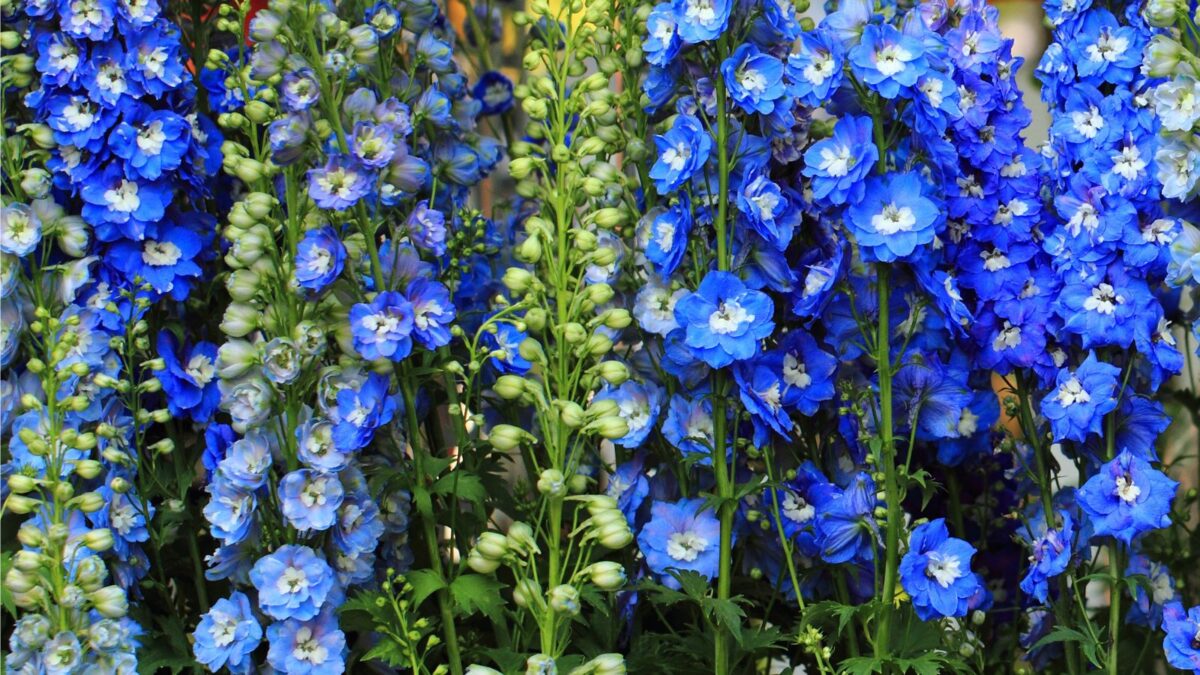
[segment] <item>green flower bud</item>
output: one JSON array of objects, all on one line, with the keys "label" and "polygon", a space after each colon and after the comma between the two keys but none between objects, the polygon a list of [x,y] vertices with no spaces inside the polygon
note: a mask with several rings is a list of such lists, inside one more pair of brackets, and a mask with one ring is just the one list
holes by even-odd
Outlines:
[{"label": "green flower bud", "polygon": [[4,580],[6,588],[14,593],[25,593],[34,588],[37,582],[36,577],[28,574],[14,567],[8,571]]},{"label": "green flower bud", "polygon": [[5,509],[13,513],[21,515],[30,513],[36,510],[41,504],[41,500],[34,499],[16,494],[10,494],[5,503]]},{"label": "green flower bud", "polygon": [[508,546],[510,549],[523,555],[540,552],[533,529],[528,524],[521,521],[515,521],[510,526],[507,534]]},{"label": "green flower bud", "polygon": [[477,664],[471,664],[464,670],[464,675],[504,675],[501,672],[491,668]]},{"label": "green flower bud", "polygon": [[490,574],[496,571],[500,566],[500,561],[497,559],[486,558],[477,551],[473,549],[468,555],[467,560],[467,565],[474,571],[480,574]]},{"label": "green flower bud", "polygon": [[518,351],[521,357],[535,364],[544,364],[546,361],[546,357],[540,342],[531,337],[527,337],[518,347]]},{"label": "green flower bud", "polygon": [[112,532],[106,528],[98,528],[85,533],[82,538],[83,544],[93,551],[99,553],[106,551],[112,548],[114,542]]},{"label": "green flower bud", "polygon": [[255,307],[243,303],[233,302],[227,308],[219,328],[227,335],[237,338],[243,337],[259,327],[260,313]]},{"label": "green flower bud", "polygon": [[578,615],[580,611],[580,598],[578,589],[568,584],[561,584],[551,589],[548,595],[550,608],[559,613],[574,616]]},{"label": "green flower bud", "polygon": [[593,400],[587,411],[587,417],[592,420],[607,417],[619,415],[620,411],[617,403],[610,399]]},{"label": "green flower bud", "polygon": [[586,570],[592,583],[602,590],[609,591],[616,591],[625,585],[627,578],[624,567],[615,561],[599,561],[589,566]]},{"label": "green flower bud", "polygon": [[530,236],[518,245],[514,252],[514,257],[521,262],[530,263],[536,263],[540,258],[542,254],[542,246],[538,237]]},{"label": "green flower bud", "polygon": [[606,653],[595,657],[590,663],[593,669],[592,671],[594,675],[625,675],[627,671],[624,658],[621,654],[615,653]]},{"label": "green flower bud", "polygon": [[14,494],[22,495],[30,492],[37,488],[37,482],[32,477],[21,474],[11,474],[8,479],[8,485]]},{"label": "green flower bud", "polygon": [[612,339],[606,335],[601,333],[595,333],[589,336],[584,346],[584,351],[593,356],[601,356],[608,353],[612,349],[613,345]]},{"label": "green flower bud", "polygon": [[561,326],[561,333],[563,340],[572,345],[577,345],[583,342],[587,337],[587,332],[583,325],[576,322],[569,322]]},{"label": "green flower bud", "polygon": [[502,281],[507,288],[516,294],[521,295],[527,291],[535,280],[532,274],[526,269],[515,267],[510,267],[505,272],[503,276]]},{"label": "green flower bud", "polygon": [[557,400],[553,403],[559,410],[559,415],[562,422],[568,427],[572,429],[580,428],[585,422],[585,411],[579,404],[571,401],[565,401]]},{"label": "green flower bud", "polygon": [[514,400],[522,396],[525,392],[525,381],[522,377],[510,374],[506,374],[499,377],[492,389],[502,398],[506,400]]},{"label": "green flower bud", "polygon": [[220,378],[228,380],[235,379],[245,374],[260,361],[257,347],[249,342],[241,339],[234,339],[226,342],[219,348],[216,366]]},{"label": "green flower bud", "polygon": [[[29,550],[23,550],[15,552],[12,560],[12,564],[14,568],[23,572],[35,572],[41,568],[42,564],[42,557],[39,553]],[[94,556],[90,556],[86,559],[94,558]]]},{"label": "green flower bud", "polygon": [[110,585],[88,594],[88,598],[97,612],[108,618],[118,619],[126,615],[128,611],[128,604],[125,592],[120,586]]},{"label": "green flower bud", "polygon": [[608,328],[618,330],[628,327],[632,322],[632,317],[628,310],[623,308],[615,308],[604,311],[603,316],[603,324]]},{"label": "green flower bud", "polygon": [[76,508],[85,513],[93,513],[98,511],[105,507],[106,503],[103,497],[98,492],[87,492],[75,498],[73,502]]},{"label": "green flower bud", "polygon": [[542,589],[539,583],[532,579],[525,578],[520,580],[513,588],[513,597],[514,601],[519,607],[528,608],[537,604],[542,596]]},{"label": "green flower bud", "polygon": [[[593,216],[593,222],[599,227],[610,230],[625,224],[628,220],[628,212],[624,209],[613,207],[606,207],[596,211]],[[611,261],[604,263],[597,263],[603,265],[610,264]]]},{"label": "green flower bud", "polygon": [[542,471],[537,482],[537,488],[540,493],[546,496],[554,498],[561,498],[567,496],[567,489],[563,473],[556,469],[550,468]]},{"label": "green flower bud", "polygon": [[601,363],[597,366],[597,371],[601,378],[602,378],[611,385],[618,386],[628,380],[629,376],[629,372],[628,368],[624,363],[614,360],[609,360]]},{"label": "green flower bud", "polygon": [[630,530],[627,522],[614,523],[600,528],[594,531],[594,535],[599,543],[606,548],[613,550],[618,550],[630,544],[633,540],[633,535]]},{"label": "green flower bud", "polygon": [[484,557],[497,560],[502,559],[509,551],[506,537],[498,532],[483,532],[479,537],[475,545],[474,550]]},{"label": "green flower bud", "polygon": [[[1180,13],[1179,3],[1175,0],[1148,0],[1143,9],[1143,15],[1149,25],[1159,28],[1168,28],[1173,27]],[[1186,5],[1182,11],[1186,12]]]},{"label": "green flower bud", "polygon": [[526,311],[524,318],[527,327],[530,331],[537,332],[541,332],[545,327],[547,319],[547,314],[544,309],[535,307]]},{"label": "green flower bud", "polygon": [[527,435],[527,433],[521,429],[511,425],[501,424],[493,427],[489,433],[488,440],[493,447],[503,452],[506,452],[517,448]]}]

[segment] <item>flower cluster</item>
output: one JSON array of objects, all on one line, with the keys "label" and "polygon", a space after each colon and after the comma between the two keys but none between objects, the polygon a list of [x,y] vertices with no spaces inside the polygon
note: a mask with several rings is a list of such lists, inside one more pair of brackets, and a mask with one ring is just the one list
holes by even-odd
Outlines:
[{"label": "flower cluster", "polygon": [[[1193,549],[1196,490],[1180,490],[1187,454],[1170,450],[1174,421],[1200,422],[1191,340],[1200,344],[1200,144],[1200,20],[1194,0],[1046,0],[1053,40],[1036,65],[1023,63],[986,0],[832,0],[828,3],[714,0],[530,0],[525,6],[427,1],[191,3],[121,0],[36,0],[1,6],[0,217],[0,501],[5,519],[6,666],[25,673],[176,671],[318,673],[403,669],[421,675],[665,672],[1144,672],[1169,666],[1200,671]],[[1023,138],[1034,119],[1018,83],[1033,70],[1049,115],[1048,139],[1035,149]]]}]

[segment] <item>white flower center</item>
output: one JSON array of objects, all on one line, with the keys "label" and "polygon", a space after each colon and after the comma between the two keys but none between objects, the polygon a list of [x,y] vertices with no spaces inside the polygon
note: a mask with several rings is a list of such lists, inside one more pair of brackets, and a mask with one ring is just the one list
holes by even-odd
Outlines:
[{"label": "white flower center", "polygon": [[237,623],[233,618],[227,615],[221,615],[214,623],[211,634],[214,644],[219,647],[225,647],[229,645],[233,642],[236,633]]},{"label": "white flower center", "polygon": [[1003,252],[998,249],[994,249],[990,251],[981,251],[980,256],[984,261],[984,269],[990,272],[996,272],[1011,267],[1011,261]]},{"label": "white flower center", "polygon": [[104,197],[111,210],[123,213],[130,213],[136,210],[140,205],[140,199],[138,195],[138,183],[123,178],[119,186],[108,190],[104,193]]},{"label": "white flower center", "polygon": [[900,46],[892,43],[881,48],[875,55],[876,63],[876,68],[880,73],[886,77],[892,77],[905,69],[908,61],[912,59],[912,54]]},{"label": "white flower center", "polygon": [[1116,477],[1115,484],[1115,488],[1113,494],[1128,504],[1132,504],[1141,494],[1140,487],[1134,484],[1132,478],[1129,474]]},{"label": "white flower center", "polygon": [[942,81],[936,78],[928,78],[920,84],[920,89],[926,96],[931,106],[937,108],[941,106],[944,100],[943,85]]},{"label": "white flower center", "polygon": [[758,95],[762,94],[767,88],[767,81],[764,75],[760,71],[752,69],[742,69],[737,75],[738,82],[742,88],[751,94]]},{"label": "white flower center", "polygon": [[1071,378],[1060,386],[1057,393],[1056,398],[1063,406],[1070,406],[1079,403],[1086,403],[1090,401],[1090,396],[1076,376],[1072,375]]},{"label": "white flower center", "polygon": [[1083,307],[1090,311],[1094,311],[1104,315],[1112,315],[1115,311],[1116,307],[1124,302],[1124,298],[1116,292],[1112,285],[1105,283],[1099,283],[1092,291],[1090,296],[1084,300]]},{"label": "white flower center", "polygon": [[1086,111],[1078,111],[1070,113],[1073,126],[1078,133],[1086,139],[1090,140],[1095,138],[1099,131],[1105,127],[1105,121],[1099,109],[1094,106]]},{"label": "white flower center", "polygon": [[785,490],[782,501],[781,508],[785,517],[794,522],[801,523],[809,522],[815,515],[815,508],[799,495],[791,490]]},{"label": "white flower center", "polygon": [[819,52],[813,55],[811,62],[802,70],[802,75],[807,82],[814,86],[820,85],[832,76],[834,69],[834,62],[831,55],[826,52]]},{"label": "white flower center", "polygon": [[307,577],[303,571],[295,567],[288,566],[282,573],[276,583],[276,589],[279,593],[288,594],[297,594],[306,591],[309,585]]},{"label": "white flower center", "polygon": [[993,349],[996,351],[1001,351],[1019,346],[1022,340],[1021,333],[1021,329],[1017,326],[1013,326],[1010,322],[1006,320],[1002,329],[993,340]]},{"label": "white flower center", "polygon": [[163,126],[162,122],[156,120],[140,132],[137,137],[136,142],[139,149],[146,155],[157,155],[160,153],[166,137],[163,131]]},{"label": "white flower center", "polygon": [[373,332],[379,337],[383,337],[396,331],[400,324],[399,318],[386,312],[381,312],[364,317],[362,322],[364,327]]},{"label": "white flower center", "polygon": [[961,562],[957,556],[946,556],[937,552],[930,552],[928,556],[928,561],[926,571],[926,576],[935,580],[937,584],[943,588],[947,588],[957,580],[966,575],[961,569]]},{"label": "white flower center", "polygon": [[969,408],[963,408],[957,427],[957,431],[960,437],[968,437],[974,435],[978,429],[978,425],[979,417]]},{"label": "white flower center", "polygon": [[811,385],[812,377],[806,371],[806,364],[793,354],[789,353],[784,356],[782,369],[783,379],[788,386],[793,386],[799,389],[804,389]]},{"label": "white flower center", "polygon": [[1086,50],[1089,60],[1095,62],[1113,62],[1120,58],[1128,50],[1129,44],[1127,38],[1112,35],[1106,30],[1097,40],[1094,44],[1088,46]]},{"label": "white flower center", "polygon": [[679,143],[672,147],[668,147],[663,153],[662,160],[675,172],[681,171],[692,156],[692,148],[684,143]]},{"label": "white flower center", "polygon": [[730,334],[739,330],[741,326],[754,320],[755,316],[750,314],[735,300],[730,300],[722,303],[709,319],[709,327],[712,332],[722,335]]},{"label": "white flower center", "polygon": [[311,628],[304,626],[297,631],[295,645],[293,652],[294,658],[299,661],[307,661],[315,665],[323,664],[328,659],[328,650],[322,646],[313,634]]},{"label": "white flower center", "polygon": [[436,325],[436,321],[432,317],[439,315],[445,310],[437,301],[429,301],[416,307],[414,314],[414,323],[419,329],[424,330]]},{"label": "white flower center", "polygon": [[306,483],[299,496],[301,503],[310,508],[322,506],[326,503],[326,480],[319,477]]},{"label": "white flower center", "polygon": [[872,217],[871,223],[873,227],[879,234],[890,235],[901,232],[911,231],[916,224],[916,217],[911,208],[905,206],[899,207],[893,203],[886,204],[882,211]]},{"label": "white flower center", "polygon": [[855,162],[851,149],[846,145],[841,145],[834,148],[822,148],[818,167],[830,176],[836,178],[846,176]]},{"label": "white flower center", "polygon": [[144,245],[142,256],[143,261],[148,265],[157,266],[170,266],[176,264],[182,255],[182,252],[174,243],[165,241],[147,241]]},{"label": "white flower center", "polygon": [[688,20],[694,24],[705,25],[711,24],[716,18],[716,10],[712,0],[694,0],[688,2],[685,11],[685,15]]},{"label": "white flower center", "polygon": [[677,532],[670,535],[667,544],[667,552],[670,557],[679,561],[692,562],[703,552],[708,548],[709,542],[691,530],[683,532]]}]

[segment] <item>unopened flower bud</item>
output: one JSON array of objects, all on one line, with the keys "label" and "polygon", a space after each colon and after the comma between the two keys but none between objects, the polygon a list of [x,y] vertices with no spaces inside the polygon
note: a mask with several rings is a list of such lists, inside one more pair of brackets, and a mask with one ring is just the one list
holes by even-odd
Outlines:
[{"label": "unopened flower bud", "polygon": [[117,619],[125,616],[128,610],[128,604],[125,592],[120,586],[110,585],[88,594],[88,598],[97,612],[108,618]]},{"label": "unopened flower bud", "polygon": [[36,510],[41,504],[40,500],[35,499],[16,494],[10,494],[4,504],[6,510],[16,514],[27,514]]},{"label": "unopened flower bud", "polygon": [[93,491],[84,493],[73,499],[73,502],[76,508],[85,513],[94,513],[100,510],[106,506],[106,500],[98,493]]},{"label": "unopened flower bud", "polygon": [[618,653],[606,653],[595,657],[590,663],[593,675],[624,675],[627,671],[624,657]]},{"label": "unopened flower bud", "polygon": [[580,324],[576,322],[569,322],[562,325],[561,329],[563,338],[568,344],[575,345],[582,343],[586,339],[587,335],[586,329]]},{"label": "unopened flower bud", "polygon": [[489,433],[488,439],[492,446],[501,451],[506,452],[517,448],[525,437],[526,433],[521,429],[511,425],[501,424],[493,427]]},{"label": "unopened flower bud", "polygon": [[492,389],[502,398],[506,400],[514,400],[525,394],[525,382],[523,378],[519,376],[510,374],[499,376]]},{"label": "unopened flower bud", "polygon": [[567,584],[561,584],[551,589],[548,595],[549,605],[554,611],[572,616],[578,615],[580,611],[579,592],[575,587]]},{"label": "unopened flower bud", "polygon": [[597,434],[603,438],[614,440],[622,438],[629,434],[629,428],[626,420],[617,416],[611,416],[598,419],[588,424],[586,430]]},{"label": "unopened flower bud", "polygon": [[37,487],[37,483],[32,477],[22,474],[11,474],[8,479],[8,485],[14,494],[22,495],[32,491]]},{"label": "unopened flower bud", "polygon": [[1143,15],[1149,25],[1159,28],[1169,28],[1175,25],[1180,9],[1177,0],[1147,0],[1143,10]]},{"label": "unopened flower bud", "polygon": [[542,471],[537,482],[537,489],[542,494],[554,498],[561,498],[567,495],[567,488],[565,482],[565,478],[562,472],[556,469],[549,468]]},{"label": "unopened flower bud", "polygon": [[500,560],[508,553],[508,541],[505,535],[495,532],[484,532],[479,537],[475,545],[475,550],[485,557]]},{"label": "unopened flower bud", "polygon": [[507,533],[508,547],[512,550],[525,554],[539,552],[539,548],[537,545],[535,535],[532,528],[528,524],[521,521],[516,521],[511,524]]},{"label": "unopened flower bud", "polygon": [[594,533],[597,540],[601,545],[611,550],[616,550],[624,547],[633,541],[633,535],[626,521],[611,523],[603,527],[598,528]]},{"label": "unopened flower bud", "polygon": [[625,585],[627,578],[624,567],[615,561],[600,561],[588,566],[587,572],[592,583],[602,590],[609,591],[616,591]]},{"label": "unopened flower bud", "polygon": [[83,535],[82,540],[85,546],[94,552],[101,553],[112,548],[114,541],[112,533],[108,528],[99,528],[89,531]]},{"label": "unopened flower bud", "polygon": [[221,330],[227,335],[237,338],[243,337],[259,327],[260,316],[258,310],[251,305],[235,302],[228,305],[220,326]]},{"label": "unopened flower bud", "polygon": [[572,429],[576,429],[582,426],[585,421],[585,416],[584,409],[576,402],[562,402],[560,408],[560,418],[565,425]]},{"label": "unopened flower bud", "polygon": [[513,590],[513,594],[514,600],[518,606],[526,608],[537,604],[542,595],[542,587],[537,581],[526,578],[518,582]]},{"label": "unopened flower bud", "polygon": [[480,574],[490,574],[496,571],[500,566],[500,560],[485,557],[473,548],[467,557],[467,565],[474,571]]}]

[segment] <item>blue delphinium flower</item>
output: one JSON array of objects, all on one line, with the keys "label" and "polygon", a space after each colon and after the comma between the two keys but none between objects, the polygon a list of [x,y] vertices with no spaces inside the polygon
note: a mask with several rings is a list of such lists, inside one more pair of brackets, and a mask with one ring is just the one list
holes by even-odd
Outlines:
[{"label": "blue delphinium flower", "polygon": [[333,156],[323,167],[309,170],[308,174],[309,194],[318,207],[335,211],[342,211],[351,208],[370,193],[372,186],[369,174],[345,157]]},{"label": "blue delphinium flower", "polygon": [[733,4],[732,0],[672,0],[675,17],[676,29],[681,40],[686,44],[695,44],[716,39],[726,28]]},{"label": "blue delphinium flower", "polygon": [[225,457],[218,466],[218,471],[222,477],[243,490],[255,490],[265,484],[267,475],[272,463],[272,441],[267,433],[256,428],[234,443],[228,450]]},{"label": "blue delphinium flower", "polygon": [[1142,554],[1133,554],[1124,573],[1127,579],[1138,575],[1145,577],[1147,582],[1144,586],[1140,584],[1131,591],[1133,601],[1126,619],[1128,623],[1146,625],[1156,629],[1161,627],[1165,606],[1178,598],[1174,580],[1171,576],[1167,565],[1156,562]]},{"label": "blue delphinium flower", "polygon": [[392,291],[385,291],[376,295],[369,304],[357,303],[350,309],[349,318],[355,350],[367,359],[385,358],[400,362],[411,353],[412,346],[411,336],[414,326],[414,312],[412,304],[403,294]]},{"label": "blue delphinium flower", "polygon": [[648,239],[643,253],[659,274],[668,277],[676,271],[683,260],[686,253],[693,224],[690,200],[685,193],[681,193],[679,198],[664,210],[658,209],[649,215]]},{"label": "blue delphinium flower", "polygon": [[248,672],[252,665],[249,656],[258,646],[263,636],[262,628],[253,614],[247,595],[235,590],[228,598],[219,599],[201,619],[194,633],[193,652],[197,661],[214,673],[227,666],[231,672]]},{"label": "blue delphinium flower", "polygon": [[1061,369],[1056,378],[1055,387],[1041,402],[1041,413],[1049,420],[1056,440],[1067,440],[1084,441],[1088,435],[1101,433],[1102,416],[1115,409],[1117,404],[1116,393],[1121,369],[1099,361],[1094,353],[1090,353],[1086,360],[1075,370]]},{"label": "blue delphinium flower", "polygon": [[342,272],[347,254],[346,250],[336,232],[331,226],[327,225],[308,231],[297,246],[294,272],[297,284],[301,287],[316,292],[320,292],[330,285]]},{"label": "blue delphinium flower", "polygon": [[787,59],[786,70],[789,93],[807,105],[814,106],[822,105],[840,85],[843,79],[843,69],[844,51],[841,43],[827,30],[819,30],[802,34]]},{"label": "blue delphinium flower", "polygon": [[849,201],[857,203],[861,200],[865,190],[864,178],[870,174],[879,158],[878,149],[872,141],[873,123],[870,117],[848,117],[838,119],[831,137],[814,143],[805,153],[803,175],[812,179],[813,198],[819,203],[841,205]]},{"label": "blue delphinium flower", "polygon": [[310,467],[322,472],[337,472],[346,467],[352,454],[338,450],[333,440],[333,424],[326,419],[314,418],[307,421],[296,429],[297,447],[297,455],[300,460]]},{"label": "blue delphinium flower", "polygon": [[334,524],[336,511],[340,506],[344,497],[343,485],[336,476],[317,472],[310,469],[299,469],[284,476],[280,483],[278,492],[281,511],[291,526],[302,532],[311,530],[322,531],[329,529]]},{"label": "blue delphinium flower", "polygon": [[392,421],[397,405],[395,399],[388,394],[389,378],[372,372],[358,389],[341,389],[336,396],[336,417],[332,434],[335,447],[341,452],[347,452],[359,449],[371,442],[378,427]]},{"label": "blue delphinium flower", "polygon": [[739,211],[757,234],[777,249],[781,251],[785,250],[791,242],[795,228],[800,222],[800,211],[794,207],[791,195],[773,181],[764,173],[754,172],[746,177],[737,195],[737,204]]},{"label": "blue delphinium flower", "polygon": [[905,590],[912,599],[914,609],[922,620],[927,621],[940,618],[965,616],[969,609],[969,601],[982,587],[982,581],[969,567],[976,550],[965,541],[950,536],[944,520],[940,518],[914,528],[910,536],[909,549],[899,564],[900,578]]},{"label": "blue delphinium flower", "polygon": [[200,236],[187,227],[164,223],[160,223],[156,234],[145,233],[145,238],[140,241],[125,239],[115,242],[108,250],[107,263],[130,279],[141,278],[160,294],[169,294],[176,300],[184,300],[190,291],[191,285],[200,275],[202,271],[196,259],[204,246]]},{"label": "blue delphinium flower", "polygon": [[327,562],[309,547],[289,544],[281,546],[272,553],[259,559],[250,571],[249,579],[258,591],[259,608],[268,615],[278,620],[295,619],[306,621],[316,616],[330,594],[335,580],[331,569]]},{"label": "blue delphinium flower", "polygon": [[421,345],[428,349],[433,350],[449,344],[451,340],[450,325],[456,314],[455,307],[451,299],[449,290],[441,283],[424,278],[418,278],[410,282],[405,292],[412,309],[412,334]]},{"label": "blue delphinium flower", "polygon": [[1031,542],[1032,551],[1028,570],[1020,583],[1021,590],[1042,603],[1046,602],[1049,588],[1047,582],[1066,571],[1073,553],[1073,539],[1075,535],[1075,524],[1068,511],[1057,511],[1056,516],[1060,521],[1058,527],[1048,527],[1045,518],[1040,519],[1033,527],[1041,526],[1042,530]]},{"label": "blue delphinium flower", "polygon": [[1096,536],[1112,536],[1128,545],[1137,534],[1171,525],[1170,510],[1178,483],[1152,467],[1149,463],[1125,449],[1118,453],[1116,457],[1102,466],[1078,491],[1080,505],[1089,518]]},{"label": "blue delphinium flower", "polygon": [[918,38],[904,34],[889,24],[877,25],[871,24],[863,29],[860,42],[848,52],[851,69],[858,78],[886,99],[893,99],[899,96],[902,88],[912,87],[928,68],[924,45]]},{"label": "blue delphinium flower", "polygon": [[676,319],[686,331],[685,344],[695,352],[696,356],[712,367],[717,368],[754,356],[759,350],[759,342],[774,330],[772,301],[765,293],[749,289],[737,276],[727,272],[711,271],[704,277],[698,290],[680,299],[675,308]]},{"label": "blue delphinium flower", "polygon": [[637,541],[649,567],[667,587],[679,589],[679,582],[669,573],[672,569],[693,571],[711,579],[716,577],[720,552],[720,524],[712,510],[704,508],[704,499],[684,499],[677,502],[656,502],[651,506],[651,518],[638,534]]},{"label": "blue delphinium flower", "polygon": [[670,3],[660,3],[652,8],[646,19],[646,37],[642,44],[643,51],[646,57],[646,61],[652,65],[661,67],[670,65],[679,52],[681,42],[678,34],[675,11]]},{"label": "blue delphinium flower", "polygon": [[491,350],[492,357],[487,362],[502,374],[515,374],[522,375],[529,371],[532,365],[529,361],[520,355],[519,346],[528,336],[515,325],[509,322],[502,321],[495,324],[496,332],[484,331],[482,343]]},{"label": "blue delphinium flower", "polygon": [[482,75],[472,90],[472,94],[475,99],[481,101],[483,105],[481,111],[482,115],[496,115],[506,113],[513,105],[513,82],[501,73],[494,71],[488,71]]},{"label": "blue delphinium flower", "polygon": [[941,210],[937,203],[925,196],[927,186],[914,172],[904,172],[872,177],[867,182],[866,194],[849,208],[846,224],[861,248],[864,260],[869,261],[891,262],[908,259],[921,247],[926,246],[934,240],[941,217]]},{"label": "blue delphinium flower", "polygon": [[866,562],[873,560],[875,548],[882,545],[879,529],[874,517],[874,511],[877,503],[875,483],[868,474],[858,473],[844,491],[831,490],[816,504],[818,516],[815,523],[816,543],[822,560],[829,563]]},{"label": "blue delphinium flower", "polygon": [[[691,115],[681,114],[676,116],[670,129],[664,134],[655,136],[655,142],[658,152],[658,157],[650,169],[649,176],[654,180],[659,193],[665,195],[676,190],[702,170],[712,150],[713,142],[700,120]],[[697,0],[703,2],[708,0]]]},{"label": "blue delphinium flower", "polygon": [[746,112],[768,115],[775,111],[776,103],[784,98],[783,63],[773,56],[763,52],[751,43],[743,43],[721,65],[721,72],[731,99],[737,106]]},{"label": "blue delphinium flower", "polygon": [[159,357],[163,360],[164,368],[156,373],[164,391],[169,409],[174,416],[186,415],[197,422],[203,423],[208,421],[219,405],[220,397],[215,366],[218,350],[216,345],[206,342],[198,342],[181,355],[176,338],[171,332],[164,330],[159,333],[156,344]]},{"label": "blue delphinium flower", "polygon": [[246,489],[232,482],[221,473],[216,472],[206,487],[209,499],[202,512],[209,525],[212,536],[224,545],[234,545],[246,539],[255,523],[255,513],[257,506],[257,498],[254,491]]},{"label": "blue delphinium flower", "polygon": [[1200,605],[1185,611],[1179,601],[1169,603],[1164,609],[1163,628],[1165,634],[1163,645],[1167,660],[1170,665],[1181,670],[1200,671],[1200,649],[1196,637],[1200,632]]},{"label": "blue delphinium flower", "polygon": [[662,427],[662,433],[669,443],[685,455],[700,455],[699,464],[710,465],[712,452],[715,445],[711,402],[707,397],[691,400],[679,394],[674,394],[671,399]]},{"label": "blue delphinium flower", "polygon": [[347,647],[344,633],[339,629],[335,613],[331,608],[315,616],[305,619],[293,618],[275,623],[268,627],[266,634],[269,646],[267,661],[277,672],[304,675],[337,675],[344,672]]}]

